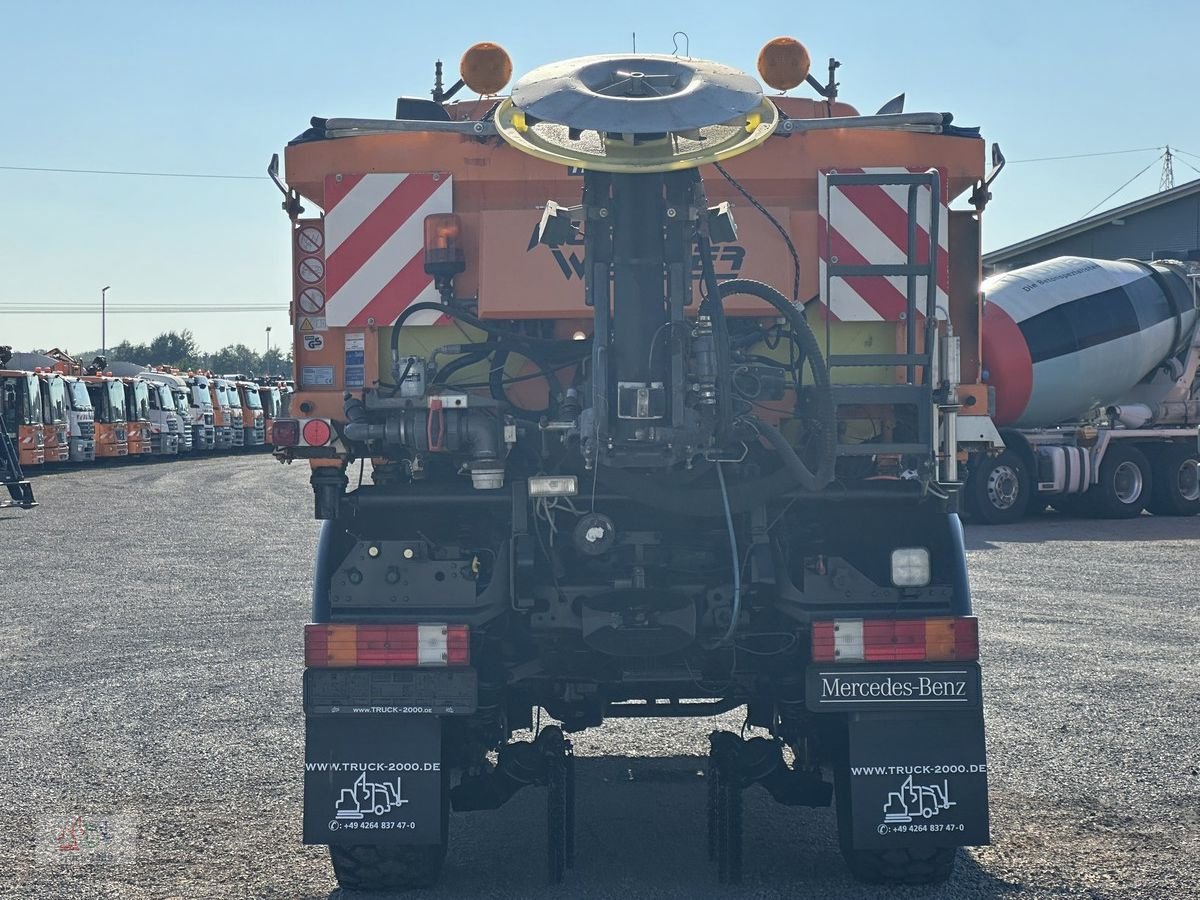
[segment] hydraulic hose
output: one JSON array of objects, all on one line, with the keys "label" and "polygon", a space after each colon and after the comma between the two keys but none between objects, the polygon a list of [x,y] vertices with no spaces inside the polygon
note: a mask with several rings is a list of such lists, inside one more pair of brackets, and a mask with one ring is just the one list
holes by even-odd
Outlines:
[{"label": "hydraulic hose", "polygon": [[493,324],[455,307],[432,301],[423,301],[409,305],[399,316],[393,324],[390,339],[390,348],[394,360],[398,356],[400,331],[409,318],[421,311],[436,311],[449,316],[498,338],[508,340],[530,348],[542,348],[546,349],[559,348],[572,342],[566,340],[538,338],[501,328]]},{"label": "hydraulic hose", "polygon": [[819,343],[802,311],[775,288],[764,283],[748,279],[733,279],[720,285],[721,296],[744,295],[753,296],[774,306],[788,322],[801,349],[803,358],[811,368],[817,392],[817,407],[818,421],[821,431],[821,441],[816,471],[812,473],[777,428],[757,420],[756,427],[780,454],[786,466],[807,490],[821,490],[833,480],[836,460],[837,426],[829,374]]}]

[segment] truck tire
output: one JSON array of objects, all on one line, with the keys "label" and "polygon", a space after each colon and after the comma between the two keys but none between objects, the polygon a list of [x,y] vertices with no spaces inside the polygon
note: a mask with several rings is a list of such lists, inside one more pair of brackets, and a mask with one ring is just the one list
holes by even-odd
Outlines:
[{"label": "truck tire", "polygon": [[1200,454],[1189,444],[1172,444],[1161,448],[1153,456],[1153,482],[1148,509],[1157,516],[1190,516],[1200,513]]},{"label": "truck tire", "polygon": [[990,524],[1012,524],[1022,519],[1030,502],[1032,482],[1022,457],[1011,450],[1006,450],[995,457],[988,457],[981,461],[970,474],[965,491],[968,511],[974,521]]},{"label": "truck tire", "polygon": [[912,847],[873,851],[854,849],[851,842],[852,827],[848,786],[849,772],[845,766],[836,766],[834,770],[835,804],[840,852],[850,872],[855,879],[866,883],[880,885],[913,885],[936,884],[944,882],[951,876],[957,856],[958,847]]},{"label": "truck tire", "polygon": [[1141,514],[1153,493],[1153,480],[1150,463],[1144,453],[1135,447],[1119,442],[1114,442],[1109,446],[1099,470],[1098,482],[1088,491],[1093,497],[1091,508],[1095,515],[1105,518],[1134,518]]},{"label": "truck tire", "polygon": [[842,855],[855,879],[871,884],[896,885],[918,885],[942,883],[949,879],[954,869],[958,847],[934,847],[930,848],[900,848],[884,851],[842,850]]},{"label": "truck tire", "polygon": [[379,845],[328,845],[336,879],[342,889],[360,891],[387,892],[435,886],[440,875],[446,851],[446,843],[431,846]]}]

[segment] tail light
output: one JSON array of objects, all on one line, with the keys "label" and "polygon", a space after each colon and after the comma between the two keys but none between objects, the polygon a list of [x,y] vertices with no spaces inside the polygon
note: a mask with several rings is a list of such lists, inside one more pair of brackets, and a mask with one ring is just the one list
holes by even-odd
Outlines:
[{"label": "tail light", "polygon": [[938,617],[930,618],[897,620],[889,619],[842,619],[814,622],[812,626],[812,658],[814,662],[920,662],[977,660],[979,656],[978,627],[976,617]]},{"label": "tail light", "polygon": [[409,625],[383,624],[308,624],[305,631],[305,665],[311,667],[353,667],[376,666],[402,667],[463,666],[470,664],[470,635],[468,625],[429,624]]},{"label": "tail light", "polygon": [[461,238],[461,222],[458,215],[453,213],[440,213],[427,216],[424,221],[424,269],[427,274],[437,277],[451,277],[465,270],[465,253]]},{"label": "tail light", "polygon": [[273,427],[273,445],[278,446],[297,446],[300,442],[300,424],[297,419],[282,418],[274,420]]}]

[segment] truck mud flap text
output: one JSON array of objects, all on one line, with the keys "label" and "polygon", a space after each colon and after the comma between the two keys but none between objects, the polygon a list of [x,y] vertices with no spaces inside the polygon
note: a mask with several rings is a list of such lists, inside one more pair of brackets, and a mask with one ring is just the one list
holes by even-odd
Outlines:
[{"label": "truck mud flap text", "polygon": [[430,715],[309,716],[306,723],[303,841],[307,844],[398,844],[431,845],[441,842],[443,807],[443,774],[441,770],[441,720]]},{"label": "truck mud flap text", "polygon": [[840,822],[841,828],[849,828],[854,849],[877,850],[910,846],[965,846],[989,844],[988,800],[983,718],[981,714],[942,714],[932,712],[919,714],[855,713],[849,720],[849,768],[842,781],[850,796],[839,800],[839,813],[849,811],[849,822]]}]

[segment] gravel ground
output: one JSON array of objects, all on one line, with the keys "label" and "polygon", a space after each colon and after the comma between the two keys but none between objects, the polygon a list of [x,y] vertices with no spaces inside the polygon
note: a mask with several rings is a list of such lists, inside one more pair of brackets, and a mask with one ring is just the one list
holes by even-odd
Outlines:
[{"label": "gravel ground", "polygon": [[[310,561],[316,532],[305,468],[280,466],[266,457],[240,457],[56,473],[35,478],[39,509],[0,512],[0,578],[7,620],[0,632],[1,808],[9,812],[0,836],[0,895],[27,898],[338,898],[325,850],[300,845],[302,734],[299,687]],[[713,722],[657,720],[614,723],[576,737],[579,759],[579,862],[562,890],[545,887],[541,791],[527,790],[499,812],[454,816],[449,860],[442,886],[427,897],[691,897],[1170,898],[1200,898],[1200,648],[1200,520],[1077,521],[1049,515],[1016,527],[970,529],[972,583],[983,630],[994,844],[965,852],[953,881],[940,889],[881,891],[850,882],[835,848],[831,813],[784,809],[756,790],[747,794],[746,880],[740,890],[718,888],[704,853],[704,790],[697,774]],[[81,852],[59,852],[59,831],[79,838]]]}]

